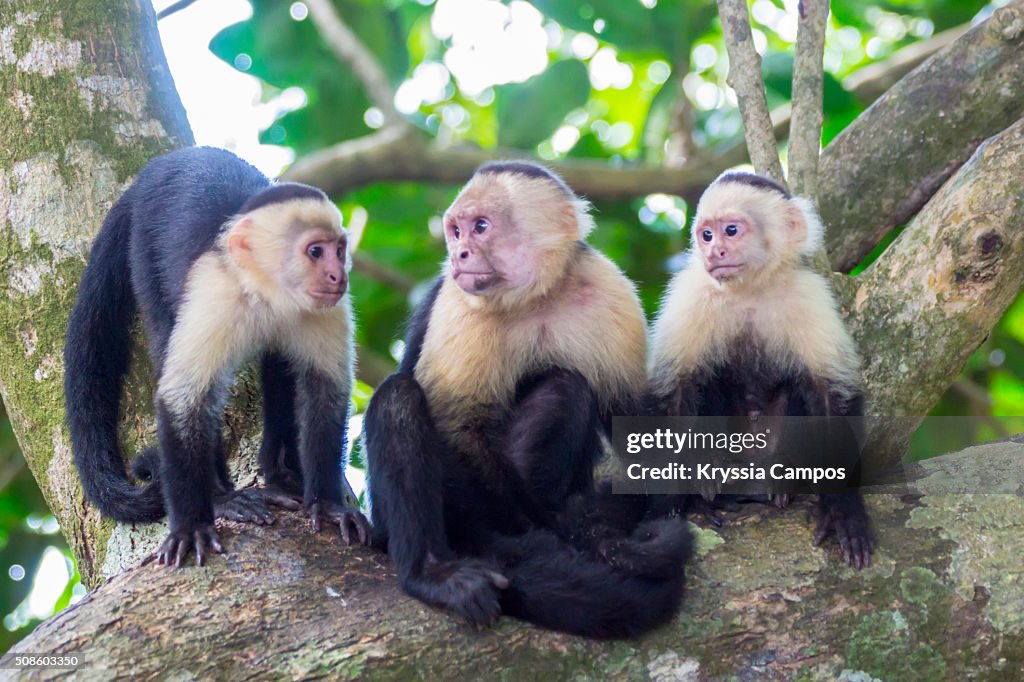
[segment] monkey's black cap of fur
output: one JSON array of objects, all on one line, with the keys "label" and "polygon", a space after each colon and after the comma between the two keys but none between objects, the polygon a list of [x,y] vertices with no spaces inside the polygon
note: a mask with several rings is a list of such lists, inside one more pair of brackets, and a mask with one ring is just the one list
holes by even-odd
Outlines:
[{"label": "monkey's black cap of fur", "polygon": [[777,182],[771,179],[757,174],[739,171],[723,173],[713,184],[728,183],[744,184],[755,188],[778,192],[787,199],[791,199],[793,197],[787,189]]},{"label": "monkey's black cap of fur", "polygon": [[249,198],[241,208],[238,213],[246,213],[273,204],[286,203],[293,200],[306,199],[312,199],[324,201],[329,201],[327,195],[319,189],[305,184],[284,182],[273,184]]},{"label": "monkey's black cap of fur", "polygon": [[523,175],[527,177],[547,180],[555,184],[570,197],[575,197],[574,193],[562,179],[555,173],[542,165],[527,161],[513,160],[504,160],[484,163],[477,169],[475,174],[500,174],[509,173]]}]

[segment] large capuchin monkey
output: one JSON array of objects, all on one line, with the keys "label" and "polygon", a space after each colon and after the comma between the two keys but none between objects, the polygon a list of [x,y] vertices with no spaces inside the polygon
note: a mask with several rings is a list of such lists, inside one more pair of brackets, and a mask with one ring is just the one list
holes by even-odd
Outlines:
[{"label": "large capuchin monkey", "polygon": [[[215,516],[257,523],[272,522],[267,502],[295,509],[305,505],[317,530],[322,520],[339,525],[346,543],[354,532],[365,543],[369,529],[359,510],[347,505],[343,496],[343,455],[353,371],[353,326],[347,289],[350,258],[338,210],[319,189],[299,184],[272,184],[263,174],[230,152],[209,148],[191,148],[170,153],[149,163],[110,211],[94,243],[70,318],[65,349],[65,397],[74,457],[86,496],[106,516],[122,522],[154,522],[168,515],[171,532],[151,560],[181,566],[192,550],[201,566],[211,551],[223,552],[214,524]],[[264,489],[234,490],[228,474],[221,431],[230,382],[240,361],[262,352],[265,424],[260,463],[268,486]],[[139,310],[157,383],[155,402],[159,444],[140,455],[134,468],[151,476],[151,483],[137,488],[126,475],[117,430],[122,383],[129,366],[132,320]]]},{"label": "large capuchin monkey", "polygon": [[[654,414],[669,416],[863,416],[860,362],[855,345],[841,319],[828,281],[804,262],[820,246],[824,229],[812,206],[769,179],[749,173],[727,172],[715,180],[700,199],[692,229],[692,251],[685,267],[671,280],[653,328],[650,378]],[[817,511],[819,519],[813,542],[816,546],[833,533],[837,536],[845,561],[859,569],[870,564],[874,546],[869,519],[860,492],[820,495]],[[789,503],[789,495],[772,494],[768,497],[781,507]],[[674,500],[685,508],[688,500]]]},{"label": "large capuchin monkey", "polygon": [[668,621],[679,608],[683,585],[683,566],[690,553],[689,530],[680,518],[651,521],[615,516],[612,495],[607,506],[593,507],[593,469],[612,415],[633,413],[645,383],[645,319],[633,286],[611,261],[583,242],[593,225],[585,204],[552,172],[530,162],[495,162],[480,167],[443,217],[448,257],[434,286],[411,320],[400,368],[377,389],[366,414],[365,429],[374,542],[389,552],[405,591],[428,604],[450,611],[479,626],[504,613],[550,628],[593,637],[633,636]]}]

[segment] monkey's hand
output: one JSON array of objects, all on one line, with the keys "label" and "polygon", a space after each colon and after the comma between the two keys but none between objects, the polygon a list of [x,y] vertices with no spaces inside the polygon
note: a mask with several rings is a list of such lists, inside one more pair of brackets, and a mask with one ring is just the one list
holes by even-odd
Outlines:
[{"label": "monkey's hand", "polygon": [[862,498],[858,495],[822,495],[818,507],[818,523],[814,536],[813,545],[817,547],[834,532],[838,540],[844,561],[858,570],[870,566],[874,548],[874,540],[870,522]]},{"label": "monkey's hand", "polygon": [[211,550],[217,553],[223,553],[223,547],[215,528],[212,524],[199,524],[192,530],[179,531],[170,533],[156,552],[143,560],[142,565],[147,564],[155,560],[159,565],[182,567],[189,554],[194,550],[196,555],[196,564],[203,567]]},{"label": "monkey's hand", "polygon": [[215,497],[214,504],[214,517],[233,521],[251,523],[259,525],[271,525],[275,518],[267,506],[268,501],[258,490],[251,488],[247,488],[239,490],[233,490]]},{"label": "monkey's hand", "polygon": [[309,506],[309,513],[312,527],[315,532],[320,530],[322,521],[339,526],[343,540],[347,546],[352,544],[352,534],[354,530],[361,545],[368,545],[370,536],[370,526],[363,514],[357,509],[344,504],[323,500],[319,500]]},{"label": "monkey's hand", "polygon": [[476,627],[486,626],[500,615],[499,591],[509,587],[509,580],[492,565],[476,559],[462,559],[447,561],[428,561],[421,575],[408,577],[403,586],[409,594],[431,605],[448,610]]}]

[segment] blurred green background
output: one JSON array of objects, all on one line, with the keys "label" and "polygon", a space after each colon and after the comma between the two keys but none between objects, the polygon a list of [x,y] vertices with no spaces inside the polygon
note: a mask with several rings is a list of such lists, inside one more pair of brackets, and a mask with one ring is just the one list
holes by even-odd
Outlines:
[{"label": "blurred green background", "polygon": [[[398,108],[417,126],[444,143],[511,147],[534,151],[543,160],[567,157],[668,162],[711,157],[741,141],[740,118],[731,93],[725,89],[725,56],[714,0],[535,0],[531,2],[479,0],[334,0],[335,7],[382,63],[396,89]],[[220,30],[208,48],[232,68],[258,78],[262,102],[295,102],[265,125],[260,142],[292,149],[299,156],[373,131],[382,121],[350,74],[324,46],[302,2],[252,0],[250,18]],[[457,187],[404,183],[371,186],[337,198],[348,225],[365,225],[359,247],[361,264],[352,278],[364,379],[386,372],[401,352],[400,326],[443,256],[439,218]],[[20,455],[5,413],[0,414],[0,652],[32,629],[40,620],[84,594],[58,529]],[[999,4],[956,0],[833,1],[826,53],[824,145],[870,104],[871,96],[857,87],[861,69],[949,29],[983,19]],[[1009,434],[1000,416],[1024,415],[1024,298],[1018,298],[933,413],[937,415],[971,415],[970,427],[924,429],[916,435],[909,457],[917,459]],[[602,202],[595,207],[598,227],[590,239],[636,280],[649,314],[687,241],[688,204],[680,197],[654,195],[630,201]],[[774,109],[789,102],[796,0],[752,2],[755,41],[763,55],[769,103]],[[507,39],[531,47],[494,77],[471,68],[490,43]],[[359,383],[352,432],[357,434],[372,385]],[[352,475],[357,489],[363,464],[355,446]],[[676,110],[680,88],[685,94],[685,108]],[[173,21],[188,21],[187,9]],[[877,256],[895,233],[869,259]]]}]

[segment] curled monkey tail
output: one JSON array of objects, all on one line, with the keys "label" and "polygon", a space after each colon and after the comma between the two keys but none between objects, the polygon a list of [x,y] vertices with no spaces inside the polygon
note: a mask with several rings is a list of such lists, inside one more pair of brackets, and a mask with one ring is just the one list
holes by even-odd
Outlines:
[{"label": "curled monkey tail", "polygon": [[623,554],[618,558],[597,556],[577,549],[548,530],[532,530],[521,536],[498,538],[491,547],[499,571],[509,579],[511,585],[501,593],[502,612],[547,628],[599,639],[634,637],[666,624],[675,616],[681,604],[685,580],[684,565],[692,553],[692,536],[684,520],[673,518],[641,523],[632,534],[616,546]]},{"label": "curled monkey tail", "polygon": [[165,511],[159,486],[153,483],[138,488],[128,478],[117,434],[121,391],[131,354],[131,326],[136,306],[130,280],[129,243],[131,228],[131,200],[126,196],[117,201],[107,216],[93,245],[70,317],[64,351],[66,416],[70,431],[74,459],[86,497],[106,516],[122,522],[152,522],[164,517]]}]

